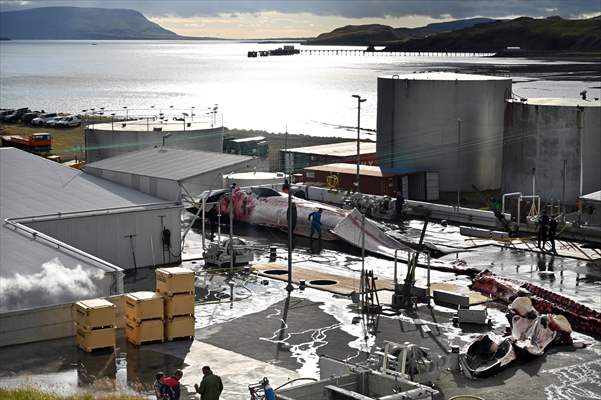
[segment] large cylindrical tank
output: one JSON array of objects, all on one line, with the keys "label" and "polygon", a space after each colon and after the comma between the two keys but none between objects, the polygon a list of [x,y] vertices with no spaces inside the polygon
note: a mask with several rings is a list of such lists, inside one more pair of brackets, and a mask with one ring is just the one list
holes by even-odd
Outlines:
[{"label": "large cylindrical tank", "polygon": [[545,201],[562,201],[568,205],[574,205],[582,189],[582,195],[601,189],[601,102],[574,98],[531,98],[526,100],[508,100],[506,104],[502,188],[504,192],[521,192],[528,195],[532,194],[533,186],[536,193]]},{"label": "large cylindrical tank", "polygon": [[440,191],[455,191],[459,180],[462,191],[473,191],[475,186],[480,190],[501,188],[501,177],[504,99],[511,97],[511,78],[502,77],[436,72],[383,76],[378,78],[377,153],[378,164],[383,167],[409,168],[440,173]]},{"label": "large cylindrical tank", "polygon": [[239,187],[243,187],[263,185],[276,185],[283,184],[286,178],[286,174],[282,172],[243,172],[239,173],[234,173],[223,176],[224,188],[228,187],[234,183]]},{"label": "large cylindrical tank", "polygon": [[90,125],[85,128],[86,163],[90,163],[121,154],[150,147],[159,147],[164,143],[168,147],[190,150],[196,150],[216,152],[223,152],[223,127],[212,128],[205,122],[190,122],[151,120],[144,120],[123,121]]}]

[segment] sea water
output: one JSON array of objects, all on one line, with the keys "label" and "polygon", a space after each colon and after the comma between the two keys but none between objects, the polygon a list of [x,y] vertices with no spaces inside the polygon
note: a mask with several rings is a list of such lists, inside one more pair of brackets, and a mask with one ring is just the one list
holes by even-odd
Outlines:
[{"label": "sea water", "polygon": [[[247,51],[273,49],[285,44],[220,41],[1,41],[0,46],[0,108],[27,107],[38,110],[77,113],[94,108],[114,109],[117,116],[140,113],[137,109],[153,109],[175,116],[194,113],[197,119],[212,118],[230,128],[251,129],[319,136],[355,137],[357,120],[356,101],[351,96],[357,93],[368,100],[362,104],[361,124],[365,138],[375,138],[377,103],[377,79],[378,75],[431,70],[477,70],[479,66],[540,65],[549,61],[482,57],[452,57],[369,55],[303,55],[248,58]],[[590,97],[599,97],[601,91],[595,82],[554,79],[551,75],[513,76],[515,94],[528,97],[577,97],[582,90],[588,90]],[[303,49],[362,49],[355,47],[320,47],[302,46]],[[217,103],[220,113],[215,116],[207,114]]]}]

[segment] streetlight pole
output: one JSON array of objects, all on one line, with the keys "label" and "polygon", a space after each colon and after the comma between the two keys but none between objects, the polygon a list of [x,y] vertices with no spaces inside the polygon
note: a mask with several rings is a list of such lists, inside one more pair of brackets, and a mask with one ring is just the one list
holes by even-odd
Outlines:
[{"label": "streetlight pole", "polygon": [[461,120],[459,117],[457,120],[457,151],[456,170],[456,174],[457,180],[456,178],[457,192],[457,212],[459,212],[460,206],[461,175],[460,166],[460,160],[461,138]]},{"label": "streetlight pole", "polygon": [[367,101],[359,95],[352,95],[352,97],[357,99],[358,108],[357,109],[357,146],[356,165],[357,163],[356,170],[356,187],[357,187],[356,191],[360,193],[360,121],[361,107],[361,103]]},{"label": "streetlight pole", "polygon": [[[294,289],[292,282],[292,256],[293,234],[292,228],[293,226],[293,218],[297,217],[293,212],[293,208],[291,188],[290,184],[292,182],[289,168],[286,168],[286,172],[288,176],[289,187],[288,190],[288,206],[287,215],[288,219],[287,223],[288,233],[288,281],[286,289],[290,294]],[[286,125],[285,140],[285,154],[287,154],[288,146],[288,134],[287,127]]]}]

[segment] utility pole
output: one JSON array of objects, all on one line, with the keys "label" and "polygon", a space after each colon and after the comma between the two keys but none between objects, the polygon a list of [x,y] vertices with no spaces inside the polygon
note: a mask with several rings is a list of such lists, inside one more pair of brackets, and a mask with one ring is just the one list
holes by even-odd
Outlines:
[{"label": "utility pole", "polygon": [[[288,222],[287,226],[288,230],[288,281],[286,289],[290,294],[294,289],[292,282],[292,255],[293,233],[292,226],[293,228],[293,219],[296,215],[293,215],[293,206],[292,199],[291,186],[290,186],[288,190],[288,211],[287,209]],[[288,145],[288,133],[286,125],[285,140],[285,150],[284,154],[287,155]],[[289,185],[291,185],[291,176],[290,172],[290,168],[286,168],[286,172],[288,176]]]},{"label": "utility pole", "polygon": [[583,128],[584,122],[584,109],[579,107],[577,114],[577,126],[579,135],[580,149],[580,166],[579,193],[579,197],[583,195],[583,190],[584,164],[583,160],[584,146]]},{"label": "utility pole", "polygon": [[367,101],[359,95],[352,95],[352,97],[357,99],[358,108],[357,109],[357,148],[356,165],[357,163],[356,170],[356,187],[357,187],[356,191],[360,193],[360,123],[361,107],[361,103]]},{"label": "utility pole", "polygon": [[457,120],[457,152],[456,169],[456,173],[457,179],[456,180],[457,188],[457,211],[458,213],[460,208],[461,174],[460,162],[461,138],[461,120],[459,117]]},{"label": "utility pole", "polygon": [[230,230],[229,235],[229,239],[230,259],[230,279],[233,278],[234,272],[234,257],[233,234],[234,210],[233,192],[236,185],[234,182],[230,187],[229,218],[230,225],[229,230]]},{"label": "utility pole", "polygon": [[566,181],[567,165],[567,161],[565,158],[563,161],[563,165],[562,184],[562,197],[561,201],[562,211],[565,211],[565,191]]}]

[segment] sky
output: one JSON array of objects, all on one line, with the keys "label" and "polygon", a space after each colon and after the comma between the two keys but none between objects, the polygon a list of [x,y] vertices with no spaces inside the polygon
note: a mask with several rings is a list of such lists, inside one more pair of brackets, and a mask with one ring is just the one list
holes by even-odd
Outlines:
[{"label": "sky", "polygon": [[513,18],[520,16],[543,17],[559,15],[565,18],[586,18],[601,15],[601,0],[278,0],[80,0],[0,0],[0,11],[6,11],[49,6],[71,6],[134,9],[144,14],[147,18],[176,33],[187,36],[234,38],[242,39],[253,38],[312,37],[344,25],[381,24],[397,27],[415,27],[437,22],[476,17]]}]

